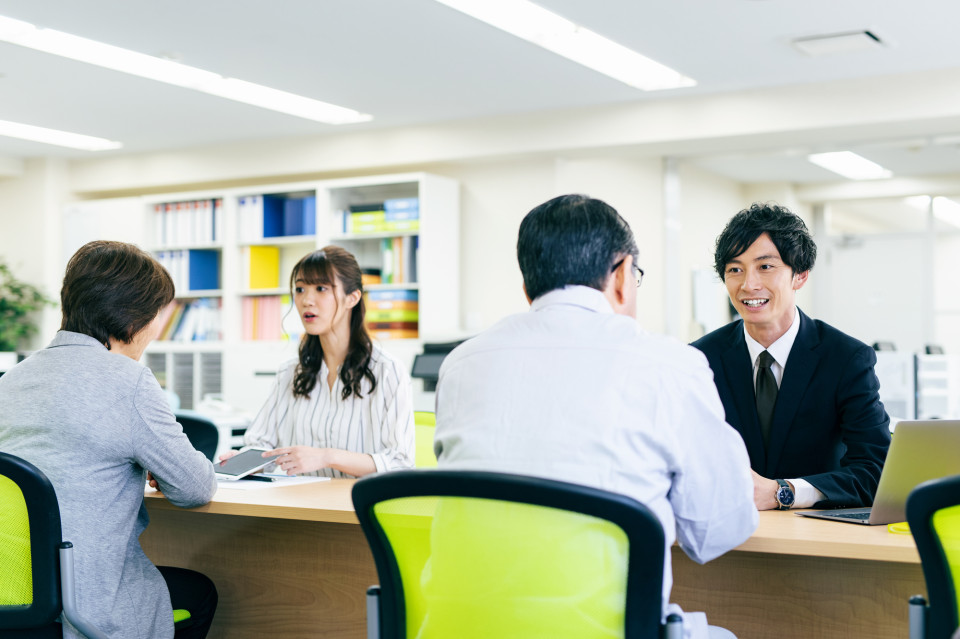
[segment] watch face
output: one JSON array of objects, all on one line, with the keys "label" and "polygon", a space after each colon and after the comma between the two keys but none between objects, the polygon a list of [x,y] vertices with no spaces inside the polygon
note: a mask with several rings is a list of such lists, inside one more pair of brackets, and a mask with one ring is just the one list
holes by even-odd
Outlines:
[{"label": "watch face", "polygon": [[795,498],[794,493],[786,486],[781,486],[778,490],[776,496],[779,503],[783,506],[788,507],[793,505]]}]

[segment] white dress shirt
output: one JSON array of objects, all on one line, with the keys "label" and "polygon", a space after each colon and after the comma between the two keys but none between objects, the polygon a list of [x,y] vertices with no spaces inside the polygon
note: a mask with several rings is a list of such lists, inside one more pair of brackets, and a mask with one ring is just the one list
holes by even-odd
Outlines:
[{"label": "white dress shirt", "polygon": [[[333,448],[372,455],[377,472],[414,467],[414,423],[411,380],[403,366],[375,343],[370,366],[377,383],[376,388],[370,393],[370,382],[365,377],[361,383],[361,398],[353,394],[342,400],[343,383],[338,376],[332,388],[327,383],[328,367],[323,363],[315,386],[308,397],[293,397],[293,381],[297,360],[286,363],[279,371],[274,388],[251,426],[244,435],[244,445],[271,449],[298,445],[322,448]],[[326,468],[303,475],[348,477],[337,470]]]},{"label": "white dress shirt", "polygon": [[[666,539],[663,600],[666,615],[672,581],[670,547],[676,538],[688,556],[703,564],[746,541],[757,525],[749,460],[741,438],[724,420],[724,411],[705,358],[699,351],[670,338],[645,333],[632,318],[614,313],[604,295],[591,287],[573,286],[542,295],[532,303],[530,312],[511,316],[454,350],[442,363],[438,385],[435,447],[440,468],[501,471],[564,480],[626,494],[646,504],[662,522]],[[705,616],[687,614],[687,637],[706,637]]]},{"label": "white dress shirt", "polygon": [[[800,329],[800,311],[795,307],[795,314],[792,324],[784,334],[766,349],[748,334],[744,323],[744,336],[753,366],[753,381],[755,389],[759,367],[758,360],[761,353],[765,350],[770,353],[774,360],[770,367],[779,389],[788,357]],[[794,486],[795,500],[791,508],[808,508],[820,501],[826,499],[825,495],[804,479],[795,478],[786,480]]]}]

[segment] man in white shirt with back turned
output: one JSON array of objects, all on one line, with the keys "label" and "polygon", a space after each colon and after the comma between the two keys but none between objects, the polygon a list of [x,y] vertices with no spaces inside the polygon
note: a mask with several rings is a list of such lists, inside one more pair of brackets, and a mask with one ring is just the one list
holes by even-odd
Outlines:
[{"label": "man in white shirt with back turned", "polygon": [[[511,472],[572,482],[630,495],[650,508],[663,524],[667,547],[664,570],[663,615],[678,609],[668,603],[672,581],[669,549],[676,538],[689,557],[702,564],[741,544],[754,532],[758,519],[748,458],[740,435],[724,422],[724,411],[704,356],[693,348],[666,337],[645,333],[636,322],[636,293],[644,274],[637,265],[638,250],[630,227],[614,209],[603,202],[580,195],[564,195],[534,208],[521,222],[517,252],[530,312],[510,316],[454,350],[443,362],[438,383],[435,447],[440,468]],[[686,637],[732,637],[724,628],[708,627],[703,613],[683,615]]]}]

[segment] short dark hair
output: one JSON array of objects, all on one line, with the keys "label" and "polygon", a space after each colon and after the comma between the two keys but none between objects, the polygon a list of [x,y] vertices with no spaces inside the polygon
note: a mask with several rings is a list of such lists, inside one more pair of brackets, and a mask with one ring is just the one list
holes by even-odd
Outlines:
[{"label": "short dark hair", "polygon": [[113,241],[93,241],[82,246],[68,261],[61,291],[62,322],[61,329],[88,335],[109,346],[109,337],[129,344],[138,333],[152,322],[161,310],[173,300],[175,292],[171,275],[152,256],[135,245]]},{"label": "short dark hair", "polygon": [[715,254],[715,270],[724,281],[726,265],[735,258],[743,253],[764,233],[768,234],[778,251],[783,262],[791,268],[794,273],[801,273],[812,269],[816,259],[817,247],[804,221],[786,207],[771,203],[755,202],[749,208],[739,211],[728,223],[716,241]]},{"label": "short dark hair", "polygon": [[554,198],[532,209],[521,222],[517,246],[518,260],[527,294],[531,300],[551,291],[570,285],[584,285],[602,291],[615,263],[630,254],[636,263],[638,251],[633,234],[627,222],[610,206],[604,202],[584,195],[570,194]]}]

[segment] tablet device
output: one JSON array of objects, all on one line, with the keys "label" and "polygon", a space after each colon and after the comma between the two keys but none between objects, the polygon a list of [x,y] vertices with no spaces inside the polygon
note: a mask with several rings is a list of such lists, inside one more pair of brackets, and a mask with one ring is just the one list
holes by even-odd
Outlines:
[{"label": "tablet device", "polygon": [[272,463],[279,455],[264,457],[260,456],[267,449],[251,448],[241,449],[238,454],[224,461],[214,462],[215,472],[217,479],[232,480],[238,480]]}]

